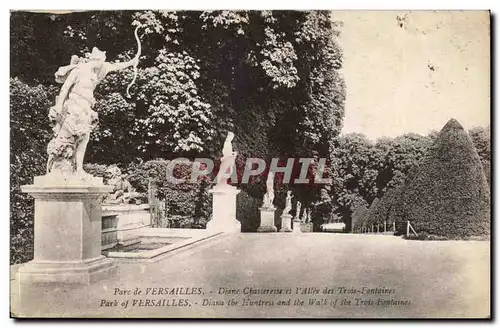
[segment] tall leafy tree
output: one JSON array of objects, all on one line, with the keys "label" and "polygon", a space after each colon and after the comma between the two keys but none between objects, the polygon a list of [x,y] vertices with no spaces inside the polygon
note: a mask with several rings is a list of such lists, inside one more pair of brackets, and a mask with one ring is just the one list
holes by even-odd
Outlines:
[{"label": "tall leafy tree", "polygon": [[333,191],[336,200],[337,210],[343,218],[349,230],[351,225],[350,222],[352,211],[359,206],[366,206],[377,195],[376,180],[378,172],[377,169],[381,159],[372,142],[365,135],[354,133],[343,135],[339,138],[339,146],[333,154],[335,163],[335,185]]}]

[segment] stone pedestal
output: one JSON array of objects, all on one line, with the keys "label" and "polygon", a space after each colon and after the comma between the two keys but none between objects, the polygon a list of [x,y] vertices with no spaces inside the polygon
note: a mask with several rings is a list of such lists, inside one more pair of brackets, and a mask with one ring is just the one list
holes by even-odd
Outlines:
[{"label": "stone pedestal", "polygon": [[284,214],[282,215],[281,216],[281,227],[280,232],[292,232],[292,223],[291,225],[292,216],[289,214]]},{"label": "stone pedestal", "polygon": [[208,191],[213,194],[213,200],[212,219],[207,224],[206,229],[212,232],[241,232],[241,223],[236,218],[236,196],[240,191],[235,187],[225,184],[217,185],[212,189]]},{"label": "stone pedestal", "polygon": [[260,207],[262,208],[259,208],[261,217],[259,229],[258,227],[257,232],[277,232],[277,229],[274,223],[274,215],[276,208]]},{"label": "stone pedestal", "polygon": [[294,219],[293,222],[293,233],[299,233],[303,232],[301,230],[301,220],[299,219]]},{"label": "stone pedestal", "polygon": [[[145,204],[138,205],[134,204],[122,204],[118,205],[110,204],[102,204],[102,216],[109,216],[115,214],[117,217],[115,226],[109,228],[111,229],[115,228],[116,234],[116,241],[123,246],[128,246],[140,242],[139,229],[151,226],[151,217],[149,211],[149,205]],[[103,234],[107,231],[112,231],[110,230],[103,230]],[[108,248],[104,244],[102,248]]]},{"label": "stone pedestal", "polygon": [[34,259],[21,267],[18,273],[20,283],[62,283],[87,284],[108,276],[114,272],[116,268],[111,260],[101,255],[101,203],[102,197],[111,191],[112,187],[103,185],[102,180],[89,175],[77,176],[73,175],[69,176],[52,174],[44,176],[36,177],[33,185],[26,185],[21,187],[22,191],[28,193],[35,198],[34,241]]}]

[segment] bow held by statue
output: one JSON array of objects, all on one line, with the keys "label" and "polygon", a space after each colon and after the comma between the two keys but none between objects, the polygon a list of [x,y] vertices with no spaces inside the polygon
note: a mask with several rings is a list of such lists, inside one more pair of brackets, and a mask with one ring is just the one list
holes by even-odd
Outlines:
[{"label": "bow held by statue", "polygon": [[137,53],[135,57],[136,60],[135,60],[133,65],[134,69],[134,75],[132,80],[128,86],[126,91],[128,99],[129,98],[131,98],[129,91],[131,87],[135,82],[137,77],[138,71],[137,67],[140,55],[141,55],[141,46],[140,39],[138,35],[138,30],[140,26],[138,25],[135,30],[134,33],[137,43]]}]

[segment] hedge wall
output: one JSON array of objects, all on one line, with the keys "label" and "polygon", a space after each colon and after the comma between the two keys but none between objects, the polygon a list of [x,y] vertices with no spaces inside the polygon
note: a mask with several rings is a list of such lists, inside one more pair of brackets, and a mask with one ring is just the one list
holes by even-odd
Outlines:
[{"label": "hedge wall", "polygon": [[[166,204],[167,216],[184,217],[182,225],[196,225],[204,227],[210,216],[212,208],[211,195],[207,192],[210,187],[207,179],[200,179],[194,183],[188,182],[176,184],[167,179],[166,172],[166,167],[169,161],[162,159],[158,159],[136,164],[130,164],[124,171],[128,176],[129,180],[132,185],[138,192],[145,193],[148,191],[148,184],[150,180],[157,185],[158,198],[165,201]],[[177,178],[183,177],[189,179],[191,172],[191,165],[177,165],[174,174]]]},{"label": "hedge wall", "polygon": [[16,78],[10,78],[10,85],[10,263],[14,264],[28,261],[33,258],[33,238],[34,204],[33,198],[27,194],[21,192],[21,185],[33,183],[34,176],[45,174],[46,160],[46,146],[51,136],[51,132],[47,117],[48,110],[54,99],[56,92],[54,88],[46,87],[39,85],[31,86]]}]

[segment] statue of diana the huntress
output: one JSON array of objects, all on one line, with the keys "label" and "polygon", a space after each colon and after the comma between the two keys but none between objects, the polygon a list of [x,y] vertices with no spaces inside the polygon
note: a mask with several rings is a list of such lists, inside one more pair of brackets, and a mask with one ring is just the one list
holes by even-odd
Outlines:
[{"label": "statue of diana the huntress", "polygon": [[59,68],[55,75],[56,82],[63,83],[54,106],[50,108],[49,117],[54,126],[52,138],[48,145],[47,150],[49,156],[47,166],[47,173],[53,172],[86,175],[83,169],[83,162],[87,146],[90,139],[90,134],[96,126],[98,121],[98,115],[93,109],[95,102],[93,91],[109,72],[126,68],[130,66],[136,66],[138,61],[137,57],[128,62],[116,63],[106,62],[106,53],[94,47],[88,61],[72,55],[70,65]]}]

